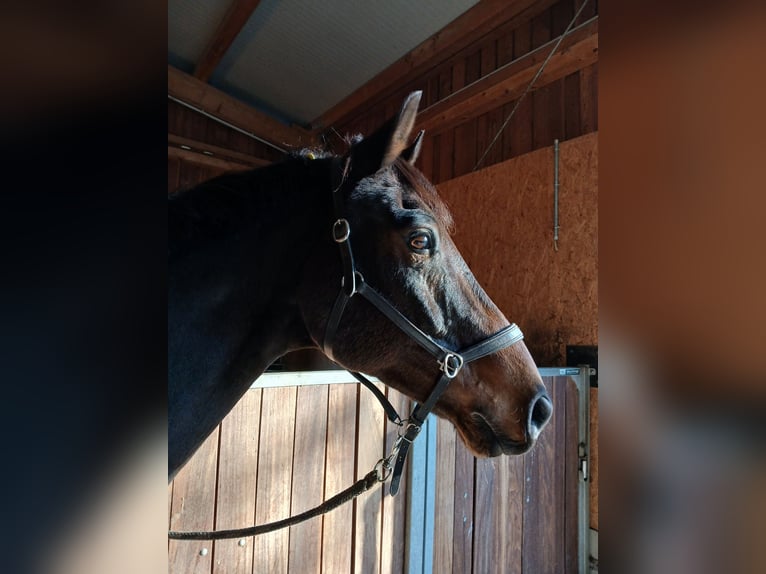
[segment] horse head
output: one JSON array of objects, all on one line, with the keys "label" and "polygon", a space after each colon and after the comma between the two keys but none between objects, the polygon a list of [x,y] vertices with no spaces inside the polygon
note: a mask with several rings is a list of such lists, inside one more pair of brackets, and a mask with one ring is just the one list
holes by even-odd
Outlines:
[{"label": "horse head", "polygon": [[[422,139],[422,132],[411,138],[421,92],[415,92],[407,98],[398,115],[369,137],[355,142],[343,160],[334,163],[334,180],[348,223],[349,240],[353,240],[354,268],[364,280],[419,329],[448,349],[462,349],[484,340],[510,324],[478,283],[450,237],[451,215],[427,178],[414,166]],[[535,363],[522,340],[463,366],[436,403],[433,412],[451,421],[468,447],[478,456],[523,453],[532,447],[553,410]],[[330,357],[346,369],[368,373],[422,404],[430,394],[441,369],[435,359],[365,298],[351,296],[333,333]],[[310,338],[329,352],[325,339],[343,268],[331,235],[332,222],[328,220],[326,241],[317,243],[299,293],[299,303]]]}]

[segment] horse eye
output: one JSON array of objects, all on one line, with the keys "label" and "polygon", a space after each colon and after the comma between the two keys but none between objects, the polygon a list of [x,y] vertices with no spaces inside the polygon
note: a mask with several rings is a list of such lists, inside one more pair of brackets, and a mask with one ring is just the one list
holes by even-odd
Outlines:
[{"label": "horse eye", "polygon": [[409,243],[412,248],[417,251],[424,251],[430,249],[432,245],[431,239],[429,235],[425,234],[419,234],[410,238],[410,242]]}]

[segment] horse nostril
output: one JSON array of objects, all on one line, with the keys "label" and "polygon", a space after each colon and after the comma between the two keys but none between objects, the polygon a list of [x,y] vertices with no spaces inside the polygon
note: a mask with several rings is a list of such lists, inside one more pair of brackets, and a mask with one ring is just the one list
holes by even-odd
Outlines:
[{"label": "horse nostril", "polygon": [[530,438],[533,440],[537,438],[543,428],[551,418],[553,409],[552,403],[547,395],[543,393],[536,398],[531,405],[530,410],[528,429]]}]

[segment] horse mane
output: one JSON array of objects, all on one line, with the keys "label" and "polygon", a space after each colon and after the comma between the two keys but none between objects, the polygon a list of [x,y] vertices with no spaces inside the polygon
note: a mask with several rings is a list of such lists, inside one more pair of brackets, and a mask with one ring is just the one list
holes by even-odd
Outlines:
[{"label": "horse mane", "polygon": [[313,166],[324,162],[316,160],[318,154],[311,155],[308,150],[289,154],[285,160],[266,166],[248,170],[225,173],[186,189],[168,195],[168,236],[170,252],[182,249],[182,245],[228,234],[249,224],[264,207],[270,207],[265,203],[272,201],[273,194],[258,193],[264,191],[306,189],[317,186],[316,179],[323,172]]},{"label": "horse mane", "polygon": [[[283,161],[256,169],[224,173],[190,188],[178,191],[168,196],[168,239],[171,254],[190,242],[203,241],[235,230],[251,221],[262,207],[262,202],[268,195],[257,193],[261,190],[291,189],[318,187],[323,183],[329,185],[328,170],[322,165],[338,157],[333,153],[317,149],[306,148],[293,152]],[[453,225],[452,215],[435,188],[421,172],[404,159],[398,157],[392,166],[395,173],[432,212],[437,219],[451,232]]]}]

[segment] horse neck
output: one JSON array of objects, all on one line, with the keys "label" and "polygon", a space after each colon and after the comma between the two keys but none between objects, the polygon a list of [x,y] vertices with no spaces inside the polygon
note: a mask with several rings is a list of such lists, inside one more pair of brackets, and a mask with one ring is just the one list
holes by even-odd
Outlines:
[{"label": "horse neck", "polygon": [[[179,212],[195,212],[203,237],[184,244],[171,229],[171,256],[170,261],[171,305],[188,305],[193,300],[196,313],[202,313],[206,320],[231,322],[233,316],[243,323],[231,336],[230,346],[241,348],[244,342],[235,340],[238,336],[247,337],[247,345],[257,347],[266,360],[287,350],[284,346],[296,346],[296,338],[305,337],[294,300],[305,262],[322,236],[329,234],[331,211],[329,160],[316,160],[308,166],[292,161],[252,172],[239,178],[223,179],[191,191],[189,196],[178,198],[191,204],[172,206]],[[215,219],[228,222],[215,229]],[[204,237],[205,225],[213,229]],[[191,316],[183,311],[178,316]]]}]

